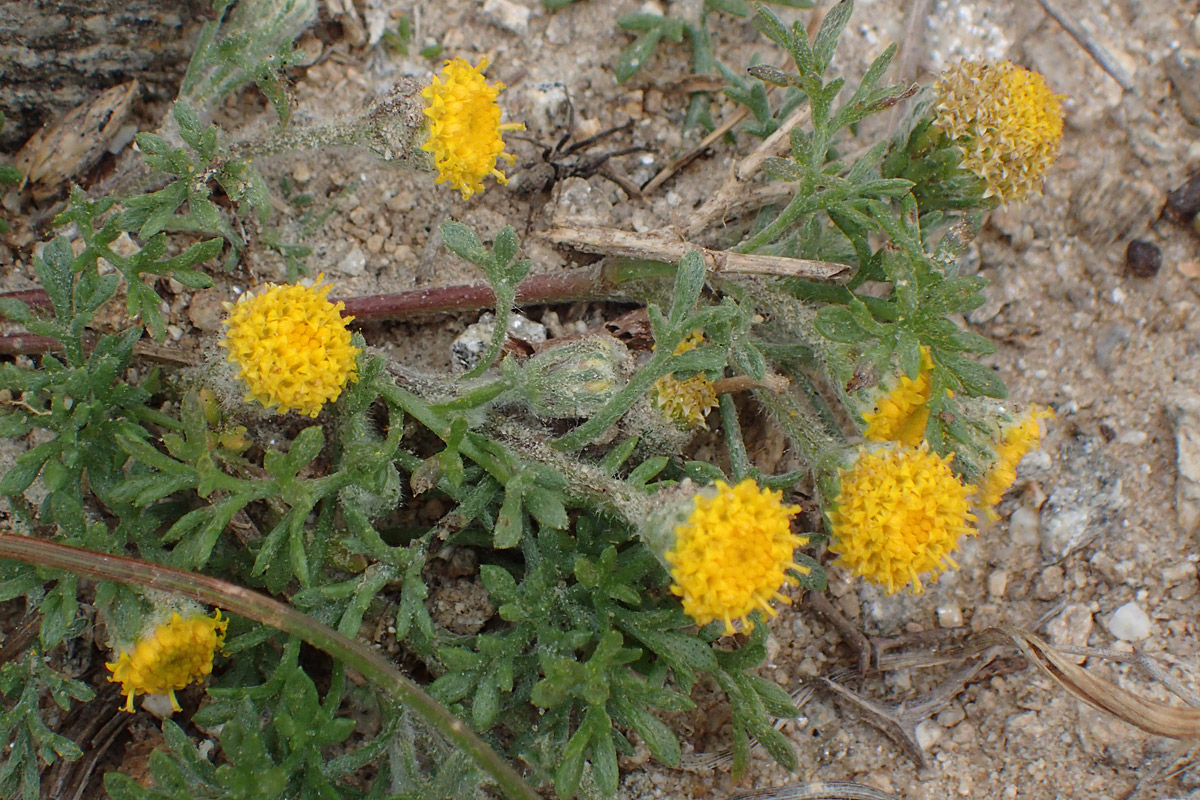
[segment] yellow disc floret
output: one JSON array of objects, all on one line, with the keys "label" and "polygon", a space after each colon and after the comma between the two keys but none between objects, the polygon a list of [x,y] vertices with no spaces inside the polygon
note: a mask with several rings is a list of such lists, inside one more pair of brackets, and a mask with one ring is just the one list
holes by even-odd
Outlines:
[{"label": "yellow disc floret", "polygon": [[516,159],[504,152],[503,131],[524,130],[524,125],[519,123],[501,124],[501,110],[496,101],[499,91],[505,87],[502,83],[488,84],[484,76],[488,63],[484,58],[476,68],[460,58],[444,62],[443,71],[420,93],[427,103],[424,113],[429,118],[429,136],[422,149],[432,154],[438,174],[437,183],[447,182],[454,188],[460,190],[464,199],[483,190],[482,179],[491,174],[503,185],[507,182],[506,175],[495,165],[500,157],[511,163]]},{"label": "yellow disc floret", "polygon": [[683,610],[701,625],[723,619],[727,633],[734,634],[733,620],[741,619],[743,630],[751,630],[752,623],[748,616],[756,609],[775,616],[770,600],[791,601],[778,590],[785,584],[797,582],[787,571],[807,573],[809,568],[793,563],[794,550],[808,542],[809,538],[791,533],[790,518],[801,510],[798,506],[783,505],[781,492],[760,489],[753,480],[747,479],[732,487],[720,481],[694,497],[692,510],[686,521],[674,529],[674,545],[664,554],[673,578],[672,592],[681,597]]},{"label": "yellow disc floret", "polygon": [[1039,191],[1046,173],[1057,157],[1063,133],[1062,96],[1051,92],[1040,74],[1023,69],[1007,61],[996,63],[965,62],[949,70],[940,77],[936,89],[938,97],[933,125],[959,146],[962,167],[974,173],[985,183],[984,197],[996,196],[1002,201],[1017,200],[1032,191]]},{"label": "yellow disc floret", "polygon": [[662,377],[651,388],[651,400],[654,406],[685,431],[700,428],[707,429],[706,415],[718,402],[713,383],[706,375],[700,373],[685,380],[678,380],[673,374]]},{"label": "yellow disc floret", "polygon": [[249,390],[245,398],[284,413],[294,410],[314,418],[325,403],[336,400],[348,382],[357,381],[355,358],[360,350],[352,345],[347,323],[354,318],[342,316],[343,304],[328,301],[329,286],[321,286],[311,286],[268,284],[265,291],[255,296],[243,295],[236,304],[227,304],[226,337],[220,344],[229,351],[229,360],[240,368],[239,375]]},{"label": "yellow disc floret", "polygon": [[1042,434],[1040,420],[1054,415],[1049,409],[1035,407],[1014,423],[1002,429],[1001,442],[996,448],[996,458],[980,481],[979,492],[979,505],[991,522],[999,518],[993,508],[1016,480],[1017,466],[1026,454],[1038,448]]},{"label": "yellow disc floret", "polygon": [[938,574],[950,566],[957,566],[950,557],[962,536],[975,534],[968,498],[976,487],[963,484],[952,471],[947,460],[925,448],[885,447],[877,449],[862,449],[851,468],[840,472],[840,489],[828,515],[833,537],[832,551],[840,556],[839,562],[865,578],[886,588],[890,594],[910,585],[913,593],[922,592],[921,574]]},{"label": "yellow disc floret", "polygon": [[174,710],[180,711],[174,692],[211,674],[214,655],[223,645],[228,619],[222,619],[219,608],[212,617],[198,614],[184,618],[176,611],[171,618],[138,641],[132,653],[122,650],[116,662],[105,664],[111,674],[109,681],[122,683],[122,693],[128,698],[122,710],[132,713],[135,694],[167,694]]},{"label": "yellow disc floret", "polygon": [[870,441],[896,441],[914,448],[923,441],[930,413],[928,406],[932,390],[930,374],[933,365],[929,349],[921,347],[921,370],[915,380],[901,373],[893,389],[877,398],[874,410],[862,415],[866,426],[863,436]]}]

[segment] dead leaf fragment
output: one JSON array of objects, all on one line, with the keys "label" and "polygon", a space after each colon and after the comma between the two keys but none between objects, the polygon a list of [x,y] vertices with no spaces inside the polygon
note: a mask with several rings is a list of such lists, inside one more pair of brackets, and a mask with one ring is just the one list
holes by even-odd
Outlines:
[{"label": "dead leaf fragment", "polygon": [[32,188],[34,197],[39,200],[54,194],[60,186],[93,165],[102,155],[117,135],[125,121],[138,89],[138,81],[131,81],[108,89],[91,102],[77,107],[61,119],[36,133],[24,144],[13,161]]}]

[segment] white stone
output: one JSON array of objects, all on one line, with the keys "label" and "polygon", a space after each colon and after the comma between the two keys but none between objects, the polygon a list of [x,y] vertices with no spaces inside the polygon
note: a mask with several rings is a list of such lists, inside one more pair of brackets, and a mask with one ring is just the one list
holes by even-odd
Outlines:
[{"label": "white stone", "polygon": [[167,695],[159,694],[147,694],[138,697],[140,707],[159,719],[168,719],[174,712],[170,699]]},{"label": "white stone", "polygon": [[995,599],[1002,598],[1005,594],[1009,575],[1007,571],[1002,569],[996,569],[988,576],[987,583],[987,588],[989,596]]},{"label": "white stone", "polygon": [[963,626],[963,613],[958,603],[953,602],[937,607],[937,613],[938,623],[941,628],[954,628]]},{"label": "white stone", "polygon": [[487,0],[483,7],[483,13],[491,22],[504,29],[519,35],[526,35],[529,30],[530,9],[510,0]]},{"label": "white stone", "polygon": [[361,276],[364,272],[367,258],[361,249],[356,244],[338,264],[338,271],[345,275],[353,277]]},{"label": "white stone", "polygon": [[1147,637],[1150,633],[1151,621],[1146,612],[1136,603],[1131,601],[1118,608],[1109,619],[1106,626],[1110,633],[1117,638],[1126,641],[1138,641]]},{"label": "white stone", "polygon": [[922,750],[926,751],[941,740],[944,734],[945,729],[932,720],[924,720],[916,726],[915,732],[917,742]]}]

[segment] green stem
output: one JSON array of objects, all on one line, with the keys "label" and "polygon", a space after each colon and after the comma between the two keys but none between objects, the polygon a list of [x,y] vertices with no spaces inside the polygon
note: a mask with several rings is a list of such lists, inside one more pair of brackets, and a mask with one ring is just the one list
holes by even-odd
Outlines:
[{"label": "green stem", "polygon": [[[400,387],[388,379],[382,378],[376,382],[376,387],[380,394],[389,403],[400,408],[444,441],[449,441],[451,437],[451,425],[429,404],[418,396]],[[514,473],[509,464],[464,437],[459,446],[459,452],[477,463],[503,485],[507,483]]]},{"label": "green stem", "polygon": [[202,603],[212,605],[298,637],[357,671],[397,701],[416,712],[424,721],[472,758],[495,782],[506,797],[524,800],[540,800],[539,795],[516,773],[514,769],[446,709],[404,676],[381,655],[368,646],[352,639],[271,598],[218,579],[171,568],[150,562],[104,554],[24,536],[0,533],[0,558],[9,558],[35,566],[63,569],[79,575],[180,594]]},{"label": "green stem", "polygon": [[745,445],[734,400],[729,394],[722,394],[719,398],[721,420],[731,464],[731,475],[735,483],[739,482],[753,471]]}]

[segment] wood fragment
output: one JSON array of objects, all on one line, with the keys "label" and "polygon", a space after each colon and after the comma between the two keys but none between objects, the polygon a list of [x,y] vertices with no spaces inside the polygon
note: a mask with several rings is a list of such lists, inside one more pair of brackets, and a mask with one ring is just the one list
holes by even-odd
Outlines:
[{"label": "wood fragment", "polygon": [[852,277],[855,269],[850,265],[833,262],[739,253],[704,248],[689,242],[653,234],[643,234],[611,228],[562,226],[540,233],[541,237],[555,244],[566,245],[583,252],[677,263],[690,250],[700,250],[710,271],[725,274],[763,275],[798,278],[829,283],[844,283]]}]

